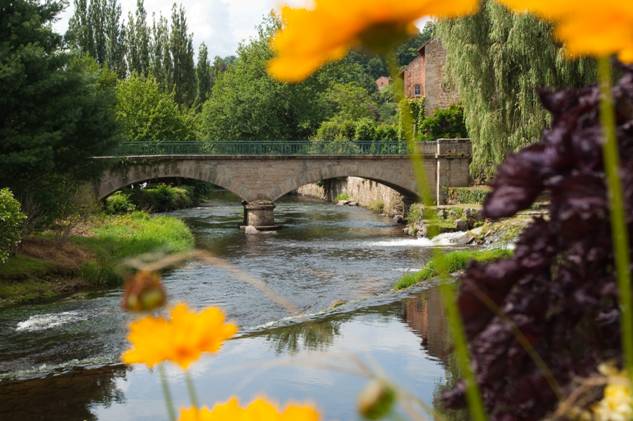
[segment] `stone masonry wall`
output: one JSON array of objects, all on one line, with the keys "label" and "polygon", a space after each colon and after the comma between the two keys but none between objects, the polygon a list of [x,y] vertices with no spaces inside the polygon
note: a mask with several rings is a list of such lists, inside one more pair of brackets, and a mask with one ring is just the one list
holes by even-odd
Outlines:
[{"label": "stone masonry wall", "polygon": [[439,108],[445,108],[457,103],[459,99],[456,89],[448,83],[445,74],[446,51],[441,43],[440,39],[435,38],[427,43],[424,48],[425,80],[425,114],[428,116],[432,115],[435,110]]},{"label": "stone masonry wall", "polygon": [[300,195],[335,202],[337,195],[344,193],[348,194],[351,200],[357,202],[360,206],[367,207],[371,204],[380,201],[384,203],[384,213],[391,215],[402,215],[404,211],[404,205],[403,196],[396,191],[384,185],[371,180],[355,177],[348,177],[344,178],[326,180],[319,184],[308,184],[299,188],[296,192]]}]

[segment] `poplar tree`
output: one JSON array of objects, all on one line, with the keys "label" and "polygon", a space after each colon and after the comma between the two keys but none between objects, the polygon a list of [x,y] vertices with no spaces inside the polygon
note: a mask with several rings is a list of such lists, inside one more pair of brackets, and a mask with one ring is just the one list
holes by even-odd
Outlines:
[{"label": "poplar tree", "polygon": [[196,79],[194,65],[194,58],[192,34],[188,33],[188,27],[183,5],[178,6],[174,3],[172,9],[172,16],[170,36],[170,52],[173,65],[172,80],[176,100],[179,104],[189,107],[193,102],[196,95]]},{"label": "poplar tree", "polygon": [[69,21],[69,27],[65,37],[68,44],[82,52],[91,55],[94,59],[95,53],[93,34],[91,27],[89,12],[89,5],[88,0],[74,0],[74,12]]},{"label": "poplar tree", "polygon": [[150,40],[149,29],[147,25],[147,15],[144,6],[143,0],[137,0],[137,5],[135,14],[129,13],[126,38],[127,50],[127,59],[130,72],[136,73],[140,75],[147,76],[150,68]]},{"label": "poplar tree", "polygon": [[157,21],[154,15],[152,27],[151,48],[150,60],[151,66],[151,73],[158,82],[163,91],[170,91],[172,84],[172,77],[173,67],[169,45],[169,29],[167,19],[160,15]]},{"label": "poplar tree", "polygon": [[109,68],[116,73],[120,79],[126,76],[127,69],[125,61],[125,35],[124,26],[121,21],[122,13],[121,7],[117,0],[107,0],[105,7],[105,31],[106,35],[105,60]]},{"label": "poplar tree", "polygon": [[211,89],[212,83],[212,69],[209,62],[208,55],[208,50],[206,44],[202,43],[199,48],[198,53],[198,59],[196,67],[197,94],[196,101],[199,105],[205,102]]},{"label": "poplar tree", "polygon": [[107,0],[93,0],[89,2],[88,13],[88,17],[90,28],[88,29],[92,32],[93,46],[93,50],[91,54],[98,63],[102,65],[106,63],[106,49],[107,39],[106,41],[105,18],[106,7]]},{"label": "poplar tree", "polygon": [[550,119],[540,103],[539,89],[581,86],[595,82],[594,62],[587,60],[570,61],[565,56],[561,46],[553,40],[551,26],[530,15],[513,14],[495,2],[487,0],[482,3],[482,10],[475,16],[437,23],[437,31],[447,51],[447,66],[449,78],[457,87],[464,110],[466,124],[473,147],[473,160],[471,166],[471,175],[481,181],[486,181],[494,175],[497,166],[509,152],[515,151],[538,140]]}]

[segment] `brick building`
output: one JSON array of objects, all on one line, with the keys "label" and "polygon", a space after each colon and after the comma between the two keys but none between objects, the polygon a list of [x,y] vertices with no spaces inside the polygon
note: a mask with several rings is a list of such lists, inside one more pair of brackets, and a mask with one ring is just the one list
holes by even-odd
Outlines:
[{"label": "brick building", "polygon": [[418,51],[418,56],[407,65],[400,74],[404,80],[405,95],[409,98],[425,98],[425,115],[431,115],[437,108],[444,108],[452,105],[458,102],[459,98],[457,92],[453,87],[446,83],[444,70],[446,58],[446,52],[439,39],[434,38],[422,46]]}]

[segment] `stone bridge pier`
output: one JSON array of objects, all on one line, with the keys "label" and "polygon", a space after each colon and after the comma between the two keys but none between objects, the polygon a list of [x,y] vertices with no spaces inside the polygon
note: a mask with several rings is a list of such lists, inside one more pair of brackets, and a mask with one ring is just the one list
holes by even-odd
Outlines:
[{"label": "stone bridge pier", "polygon": [[[202,153],[180,154],[148,154],[94,157],[108,168],[95,184],[96,196],[101,200],[116,191],[127,186],[148,181],[174,178],[198,180],[208,182],[231,192],[240,198],[244,207],[243,225],[248,231],[261,230],[273,230],[279,227],[274,220],[275,201],[304,185],[325,180],[348,177],[360,177],[380,183],[395,190],[407,198],[416,198],[418,189],[415,174],[407,154],[375,155],[370,154],[356,155],[281,155],[215,155]],[[443,203],[447,187],[469,185],[470,142],[466,139],[441,140],[419,144],[418,151],[423,158],[424,171],[437,203]]]},{"label": "stone bridge pier", "polygon": [[248,227],[252,227],[259,231],[271,231],[279,229],[281,226],[276,224],[274,218],[274,210],[275,206],[273,202],[268,200],[255,200],[257,201],[249,202],[243,201],[242,203],[244,207],[244,219],[241,228],[248,231]]}]

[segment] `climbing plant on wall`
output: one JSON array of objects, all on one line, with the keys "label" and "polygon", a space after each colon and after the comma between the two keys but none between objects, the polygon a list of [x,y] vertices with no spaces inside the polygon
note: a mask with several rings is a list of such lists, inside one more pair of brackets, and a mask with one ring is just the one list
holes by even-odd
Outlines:
[{"label": "climbing plant on wall", "polygon": [[550,25],[529,15],[513,14],[495,2],[485,0],[479,13],[475,16],[438,23],[436,30],[447,51],[447,67],[449,76],[458,88],[467,128],[473,143],[473,159],[470,172],[476,179],[487,180],[495,173],[497,166],[508,153],[535,142],[550,119],[541,105],[538,94],[540,88],[553,88],[582,86],[595,81],[594,63],[589,60],[570,61],[565,59],[562,49],[552,38]]}]

